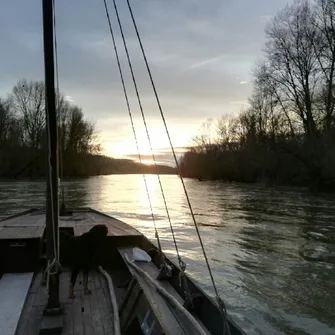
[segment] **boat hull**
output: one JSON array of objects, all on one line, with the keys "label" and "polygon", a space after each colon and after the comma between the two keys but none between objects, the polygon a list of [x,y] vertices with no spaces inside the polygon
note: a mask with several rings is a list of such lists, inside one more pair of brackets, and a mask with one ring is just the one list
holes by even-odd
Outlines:
[{"label": "boat hull", "polygon": [[[119,305],[119,311],[122,334],[136,334],[135,329],[154,334],[164,332],[168,334],[198,334],[197,330],[200,325],[206,334],[223,335],[223,322],[222,315],[214,299],[206,294],[196,282],[186,275],[181,286],[179,267],[172,261],[166,258],[166,262],[172,269],[172,275],[169,279],[162,281],[156,280],[161,266],[161,260],[157,247],[136,229],[119,220],[89,208],[79,208],[68,211],[67,216],[61,216],[59,222],[60,231],[73,236],[80,236],[96,224],[105,224],[108,228],[108,236],[106,242],[102,247],[102,251],[99,259],[102,266],[110,275],[113,281],[116,295]],[[1,257],[0,266],[0,273],[35,272],[35,280],[39,277],[46,264],[45,210],[33,209],[0,221],[0,246],[1,254],[8,257]],[[166,301],[159,292],[128,264],[125,255],[131,258],[133,247],[141,248],[152,256],[152,262],[140,264],[141,268],[151,276],[153,280],[165,290],[182,306],[187,310],[198,325],[191,321],[182,313]],[[60,252],[62,265],[66,268],[69,264],[69,255],[66,251],[65,243],[60,237]],[[232,335],[240,335],[244,333],[228,315],[227,318]],[[63,283],[60,288],[60,294],[65,300],[61,303],[67,303],[64,297],[68,292]],[[25,305],[22,314],[22,319],[26,308],[32,308]],[[60,276],[68,276],[68,271]]]}]

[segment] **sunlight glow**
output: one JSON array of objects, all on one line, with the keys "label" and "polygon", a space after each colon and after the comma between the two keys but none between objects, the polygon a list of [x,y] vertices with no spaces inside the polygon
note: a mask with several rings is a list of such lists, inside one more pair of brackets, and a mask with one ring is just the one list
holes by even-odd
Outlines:
[{"label": "sunlight glow", "polygon": [[[110,133],[104,133],[100,135],[104,139],[102,143],[104,150],[104,154],[116,158],[125,158],[130,155],[137,155],[137,150],[135,140],[131,131],[129,128],[128,133],[119,138],[116,133],[112,138]],[[190,144],[190,140],[196,131],[196,128],[191,126],[187,128],[183,125],[174,125],[169,130],[172,141],[175,148],[180,147],[184,147]],[[155,125],[149,128],[151,142],[154,154],[155,154],[167,148],[170,148],[170,144],[163,126]],[[136,129],[139,149],[141,155],[151,155],[150,147],[144,127]],[[145,158],[146,162],[142,161],[146,164],[153,164],[152,159]]]},{"label": "sunlight glow", "polygon": [[[139,178],[139,183],[138,192],[134,195],[134,199],[138,202],[140,214],[145,215],[149,215],[151,214],[147,192],[145,186],[144,180],[143,178]],[[157,190],[157,183],[158,183],[156,175],[147,175],[145,176],[148,189],[148,190],[150,197],[151,205],[153,209],[157,208],[157,207],[159,200]],[[150,220],[150,224],[152,225],[152,220]]]}]

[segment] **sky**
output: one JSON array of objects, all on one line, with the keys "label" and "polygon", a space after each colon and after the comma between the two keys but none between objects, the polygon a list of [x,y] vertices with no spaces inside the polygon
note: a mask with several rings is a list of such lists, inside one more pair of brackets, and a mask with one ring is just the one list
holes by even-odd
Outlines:
[{"label": "sky", "polygon": [[[192,138],[206,119],[237,113],[247,105],[247,100],[252,90],[251,73],[253,66],[262,56],[262,50],[265,41],[264,28],[273,15],[287,4],[286,0],[130,0],[157,89],[173,144],[180,155],[184,147],[192,143]],[[70,101],[81,107],[87,119],[94,123],[105,155],[136,158],[136,147],[128,114],[110,34],[102,0],[56,0],[56,14],[59,78],[60,89]],[[44,74],[41,0],[2,0],[0,15],[0,39],[2,43],[0,50],[0,96],[6,96],[19,79],[43,80]],[[169,144],[145,67],[125,0],[117,0],[124,31],[148,126],[152,145],[159,162],[169,163],[171,159]],[[138,106],[115,15],[112,0],[107,0],[124,73],[140,149],[145,161],[150,162],[150,149]]]}]

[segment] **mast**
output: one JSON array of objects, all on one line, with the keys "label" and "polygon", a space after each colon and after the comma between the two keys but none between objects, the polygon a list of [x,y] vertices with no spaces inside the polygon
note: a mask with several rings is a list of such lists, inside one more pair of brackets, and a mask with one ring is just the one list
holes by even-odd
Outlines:
[{"label": "mast", "polygon": [[[46,215],[47,252],[49,263],[58,259],[59,252],[58,247],[58,194],[58,176],[57,127],[56,104],[55,86],[54,65],[54,49],[53,0],[42,0],[43,10],[43,29],[44,51],[46,110],[47,149],[47,192]],[[57,264],[53,262],[54,266],[50,269],[52,273],[49,278],[48,297],[47,305],[45,310],[45,314],[53,314],[60,312],[59,295],[59,272],[57,268]]]}]

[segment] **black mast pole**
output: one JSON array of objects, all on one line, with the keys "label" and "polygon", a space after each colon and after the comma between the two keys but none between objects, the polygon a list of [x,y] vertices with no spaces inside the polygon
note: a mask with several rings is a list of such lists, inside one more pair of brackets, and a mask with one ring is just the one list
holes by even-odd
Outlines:
[{"label": "black mast pole", "polygon": [[[57,144],[58,146],[57,133],[56,98],[55,91],[54,60],[53,1],[54,0],[42,0],[43,8],[43,26],[44,48],[45,81],[46,105],[46,114],[47,146],[48,160],[47,169],[47,191],[46,222],[47,252],[48,258],[50,262],[58,258],[58,207],[58,159]],[[55,262],[49,278],[48,301],[45,311],[46,314],[54,314],[60,312],[59,295],[59,271]]]}]

